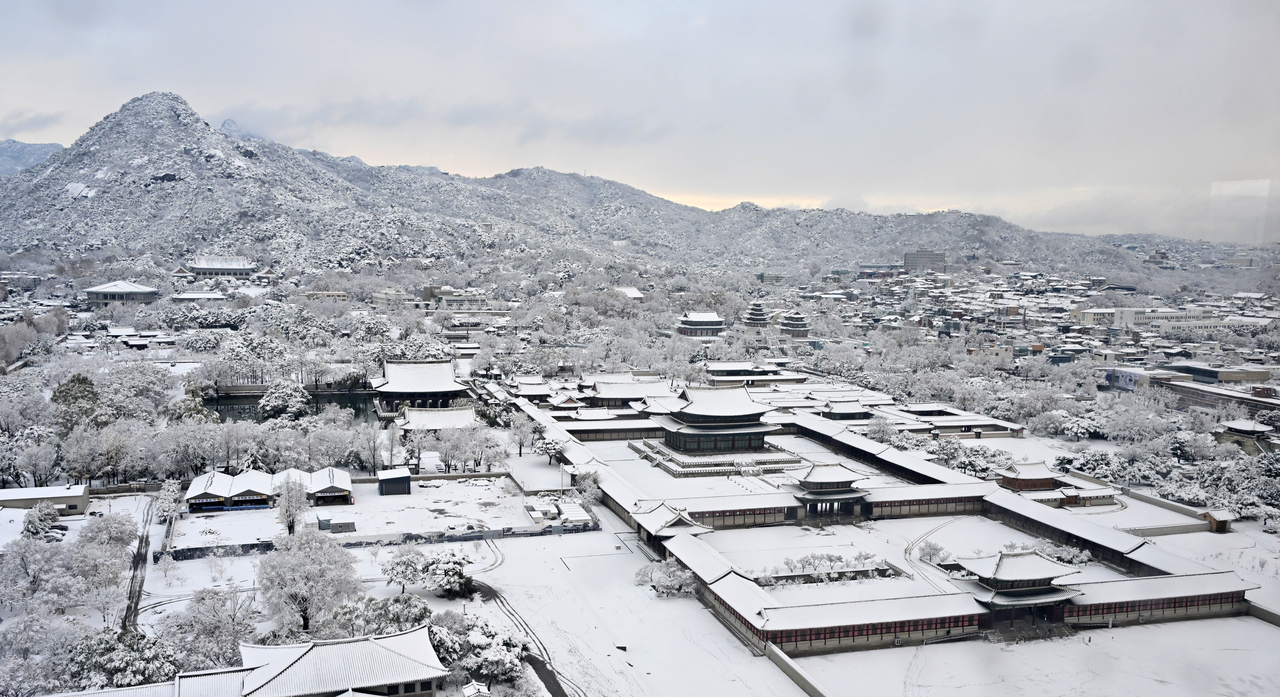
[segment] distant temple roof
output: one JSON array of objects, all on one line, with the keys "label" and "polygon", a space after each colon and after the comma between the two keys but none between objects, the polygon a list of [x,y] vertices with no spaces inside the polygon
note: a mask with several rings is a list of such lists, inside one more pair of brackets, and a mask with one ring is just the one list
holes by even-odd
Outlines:
[{"label": "distant temple roof", "polygon": [[407,362],[393,362],[389,361],[384,364],[384,379],[373,387],[380,393],[396,393],[411,394],[461,392],[467,388],[455,381],[453,363],[449,360],[439,361]]},{"label": "distant temple roof", "polygon": [[672,413],[713,417],[720,416],[737,416],[760,415],[772,411],[773,407],[754,401],[746,389],[741,387],[686,387],[681,393],[679,398],[687,403]]},{"label": "distant temple roof", "polygon": [[1042,462],[1035,463],[1018,463],[996,471],[1000,476],[1011,479],[1032,480],[1054,479],[1063,476],[1062,472],[1053,469]]},{"label": "distant temple roof", "polygon": [[1003,551],[993,555],[978,557],[959,557],[955,560],[964,568],[980,578],[1004,581],[1024,581],[1053,579],[1079,573],[1078,568],[1054,560],[1036,550]]},{"label": "distant temple roof", "polygon": [[157,289],[126,281],[114,281],[105,284],[86,289],[86,292],[107,293],[141,293],[156,292]]},{"label": "distant temple roof", "polygon": [[191,268],[212,269],[238,269],[251,270],[257,267],[248,257],[239,256],[196,256],[188,266]]}]

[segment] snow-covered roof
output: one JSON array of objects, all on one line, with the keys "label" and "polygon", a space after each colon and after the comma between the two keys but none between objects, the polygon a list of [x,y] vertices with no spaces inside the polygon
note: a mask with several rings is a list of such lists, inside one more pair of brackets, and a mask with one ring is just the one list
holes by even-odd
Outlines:
[{"label": "snow-covered roof", "polygon": [[257,668],[245,677],[240,693],[244,697],[292,697],[298,695],[334,693],[357,687],[370,687],[435,679],[447,675],[431,644],[425,625],[406,632],[386,636],[312,642],[298,645],[272,646],[240,645],[244,666]]},{"label": "snow-covered roof", "polygon": [[651,397],[655,398],[672,396],[672,392],[665,381],[649,381],[611,382],[597,381],[594,386],[592,392],[596,396],[602,398],[637,400]]},{"label": "snow-covered roof", "polygon": [[786,630],[825,627],[851,626],[925,619],[988,614],[987,610],[977,603],[969,592],[935,595],[776,607],[767,607],[762,610],[763,617],[762,628],[768,630]]},{"label": "snow-covered roof", "polygon": [[196,256],[187,267],[194,269],[238,269],[251,270],[256,266],[252,261],[245,257],[241,256]]},{"label": "snow-covered roof", "polygon": [[694,536],[682,533],[664,542],[664,547],[703,582],[709,584],[716,582],[735,570],[734,565],[726,558],[711,546]]},{"label": "snow-covered roof", "polygon": [[183,500],[189,500],[204,495],[225,498],[229,496],[233,485],[233,477],[222,472],[211,472],[194,477]]},{"label": "snow-covered roof", "polygon": [[446,408],[429,409],[421,408],[406,408],[402,417],[395,422],[403,429],[409,431],[417,430],[434,431],[449,428],[462,428],[477,423],[475,411],[472,407]]},{"label": "snow-covered roof", "polygon": [[411,477],[410,469],[402,467],[393,469],[379,470],[376,474],[379,481],[395,479],[407,479]]},{"label": "snow-covered roof", "polygon": [[230,492],[230,496],[237,496],[246,493],[255,493],[269,495],[273,493],[273,484],[272,475],[258,470],[244,470],[233,477]]},{"label": "snow-covered roof", "polygon": [[1077,568],[1057,561],[1036,550],[1025,550],[1021,551],[1003,551],[996,554],[978,557],[958,557],[956,560],[962,567],[981,578],[988,578],[1003,581],[1022,581],[1052,579],[1080,572]]},{"label": "snow-covered roof", "polygon": [[715,312],[685,312],[683,317],[691,321],[700,322],[723,322],[723,319]]},{"label": "snow-covered roof", "polygon": [[998,486],[995,482],[975,481],[971,483],[918,485],[868,488],[864,500],[869,503],[884,503],[933,499],[981,498],[997,490]]},{"label": "snow-covered roof", "polygon": [[295,468],[289,468],[271,475],[273,491],[278,489],[288,480],[293,480],[301,482],[306,486],[310,486],[312,474]]},{"label": "snow-covered roof", "polygon": [[1017,463],[995,472],[1001,476],[1006,478],[1024,480],[1035,480],[1052,479],[1062,476],[1062,472],[1053,469],[1042,462],[1033,463]]},{"label": "snow-covered roof", "polygon": [[686,387],[679,397],[689,403],[677,411],[682,414],[713,417],[757,415],[773,411],[773,407],[756,402],[751,397],[747,390],[741,387],[725,387],[721,388],[703,387]]},{"label": "snow-covered roof", "polygon": [[86,485],[61,485],[60,486],[28,487],[5,489],[0,489],[0,502],[11,501],[19,501],[78,496],[85,494]]},{"label": "snow-covered roof", "polygon": [[379,393],[443,393],[465,391],[465,386],[455,382],[453,361],[439,361],[407,362],[388,362],[384,364],[385,381],[375,388]]},{"label": "snow-covered roof", "polygon": [[851,482],[868,478],[867,476],[856,472],[841,463],[815,463],[797,480],[807,483],[836,483]]},{"label": "snow-covered roof", "polygon": [[641,504],[641,510],[632,512],[631,515],[638,525],[651,535],[664,537],[677,535],[682,533],[694,535],[711,532],[712,528],[699,523],[691,519],[685,511],[679,510],[665,502],[654,504]]},{"label": "snow-covered roof", "polygon": [[350,491],[352,486],[351,478],[348,472],[331,467],[326,467],[311,474],[308,493],[315,493],[333,488]]},{"label": "snow-covered roof", "polygon": [[986,501],[995,506],[1023,516],[1075,536],[1081,539],[1124,554],[1134,551],[1146,542],[1143,538],[1094,523],[1072,513],[1031,501],[1006,490],[998,490],[985,497]]},{"label": "snow-covered roof", "polygon": [[107,293],[141,293],[156,292],[157,289],[126,281],[115,281],[86,289],[86,292]]},{"label": "snow-covered roof", "polygon": [[1220,424],[1229,430],[1248,433],[1266,433],[1274,430],[1272,427],[1255,421],[1244,419],[1223,422]]},{"label": "snow-covered roof", "polygon": [[1083,592],[1071,601],[1078,605],[1124,602],[1247,591],[1259,588],[1257,584],[1243,580],[1233,571],[1210,571],[1212,572],[1162,576],[1140,577],[1080,583],[1068,583],[1063,585]]}]

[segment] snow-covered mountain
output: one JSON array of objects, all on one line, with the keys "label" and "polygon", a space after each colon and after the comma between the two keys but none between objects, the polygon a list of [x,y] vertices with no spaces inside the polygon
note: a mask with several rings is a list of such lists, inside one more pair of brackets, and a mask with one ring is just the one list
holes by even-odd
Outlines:
[{"label": "snow-covered mountain", "polygon": [[135,98],[94,126],[70,147],[55,153],[42,163],[0,180],[0,245],[10,251],[40,247],[67,254],[115,246],[127,253],[150,252],[165,264],[197,252],[239,252],[284,269],[340,268],[387,259],[461,257],[493,260],[562,248],[583,250],[594,259],[757,270],[797,268],[816,259],[829,266],[900,258],[903,251],[921,246],[998,258],[1012,257],[1049,270],[1083,259],[1099,266],[1133,267],[1133,260],[1102,239],[1030,231],[994,217],[958,212],[881,216],[846,211],[766,209],[747,202],[725,211],[709,212],[671,202],[617,182],[536,168],[515,170],[487,178],[469,178],[441,172],[434,167],[370,166],[358,159],[295,149],[247,134],[232,121],[215,130],[176,94],[154,93]]},{"label": "snow-covered mountain", "polygon": [[62,145],[54,143],[40,144],[25,143],[10,139],[0,140],[0,176],[13,174],[21,170],[44,162],[51,155],[63,149]]}]

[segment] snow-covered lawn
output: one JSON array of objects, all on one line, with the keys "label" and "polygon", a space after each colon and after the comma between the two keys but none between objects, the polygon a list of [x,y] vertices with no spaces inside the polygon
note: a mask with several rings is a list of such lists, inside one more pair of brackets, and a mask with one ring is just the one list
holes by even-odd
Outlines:
[{"label": "snow-covered lawn", "polygon": [[[195,591],[203,588],[228,589],[232,588],[251,589],[256,585],[257,563],[262,559],[261,555],[241,556],[190,560],[177,563],[178,569],[166,579],[155,563],[148,566],[140,622],[149,627],[166,614],[180,610]],[[386,585],[380,566],[394,555],[396,547],[370,547],[349,549],[355,558],[357,574],[365,581],[364,588],[367,595],[380,598],[398,594],[401,588]],[[480,542],[416,545],[427,556],[454,549],[463,552],[472,560],[472,571],[490,566],[495,558],[491,548]],[[463,601],[443,599],[421,589],[408,589],[427,599],[433,611],[462,610]],[[468,613],[480,603],[466,603]],[[494,621],[503,621],[500,616],[494,616]]]},{"label": "snow-covered lawn", "polygon": [[1148,503],[1125,496],[1116,496],[1117,504],[1105,506],[1066,507],[1062,509],[1084,518],[1090,522],[1108,527],[1125,528],[1152,526],[1196,524],[1203,521],[1199,518],[1195,518]]},{"label": "snow-covered lawn", "polygon": [[[1025,460],[1031,462],[1043,462],[1052,465],[1057,457],[1075,454],[1068,449],[1068,445],[1080,446],[1055,439],[1028,435],[1021,438],[1001,438],[963,439],[959,441],[966,446],[983,446],[1007,452],[1016,460]],[[1091,441],[1084,444],[1091,448],[1106,449],[1103,444],[1114,447],[1112,444],[1101,441],[1095,442]]]},{"label": "snow-covered lawn", "polygon": [[516,447],[510,446],[512,454],[507,460],[511,476],[519,485],[523,491],[532,492],[566,489],[571,488],[569,474],[562,471],[558,465],[548,464],[546,456],[533,453],[531,447],[525,446],[523,456],[516,455]]},{"label": "snow-covered lawn", "polygon": [[[379,496],[376,484],[353,484],[354,505],[317,507],[309,510],[308,521],[313,521],[316,517],[355,522],[355,532],[334,534],[338,540],[392,539],[403,533],[422,533],[445,530],[450,525],[476,524],[491,530],[509,526],[521,527],[533,524],[523,507],[525,498],[509,493],[511,485],[505,478],[441,481],[440,486],[423,488],[414,481],[410,495]],[[196,513],[179,522],[175,531],[174,548],[266,541],[284,532],[275,509],[248,510]],[[206,530],[215,531],[210,534],[202,534]]]},{"label": "snow-covered lawn", "polygon": [[476,576],[499,589],[548,647],[554,666],[591,695],[629,696],[688,695],[757,695],[801,697],[804,693],[767,659],[755,656],[694,598],[658,599],[650,590],[633,585],[634,572],[649,561],[636,548],[634,537],[611,513],[598,508],[605,531],[530,539],[507,539],[496,542],[507,558],[496,570]]},{"label": "snow-covered lawn", "polygon": [[1262,587],[1248,593],[1248,600],[1280,612],[1280,536],[1263,532],[1259,521],[1238,521],[1233,523],[1233,533],[1217,534],[1206,532],[1156,537],[1151,540],[1163,549],[1218,569],[1232,569],[1242,578],[1258,584]]},{"label": "snow-covered lawn", "polygon": [[1075,695],[1106,697],[1200,697],[1204,695],[1280,695],[1280,662],[1275,659],[1274,648],[1280,641],[1280,628],[1250,617],[1239,617],[1144,625],[1114,629],[1085,631],[1072,638],[1007,645],[977,641],[805,657],[796,660],[832,697],[897,694],[924,697],[1029,697]]}]

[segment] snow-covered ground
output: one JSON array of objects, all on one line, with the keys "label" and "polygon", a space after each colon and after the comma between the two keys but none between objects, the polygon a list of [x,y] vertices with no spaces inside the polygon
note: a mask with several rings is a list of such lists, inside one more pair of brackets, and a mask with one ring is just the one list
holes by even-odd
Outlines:
[{"label": "snow-covered ground", "polygon": [[1280,643],[1280,628],[1249,617],[1240,617],[1142,625],[1108,630],[1087,630],[1072,638],[1007,645],[978,641],[804,657],[796,661],[833,697],[860,697],[864,695],[896,695],[928,697],[1041,697],[1073,695],[1107,697],[1200,697],[1204,695],[1261,696],[1280,694],[1280,661],[1275,660],[1275,646]]},{"label": "snow-covered ground", "polygon": [[523,457],[516,454],[517,450],[514,445],[510,445],[511,454],[507,461],[512,478],[517,482],[523,491],[530,492],[545,491],[571,488],[570,481],[571,477],[558,466],[547,462],[547,456],[533,453],[531,447],[525,446]]},{"label": "snow-covered ground", "polygon": [[694,598],[657,598],[650,589],[634,586],[634,573],[649,560],[639,552],[631,532],[609,512],[598,508],[605,531],[539,538],[496,540],[506,559],[500,567],[476,577],[496,587],[533,628],[551,654],[554,666],[590,694],[624,697],[679,695],[745,695],[801,697],[805,694],[766,658],[755,656]]},{"label": "snow-covered ground", "polygon": [[959,442],[968,447],[982,446],[1007,452],[1016,460],[1034,462],[1043,462],[1052,465],[1057,457],[1075,455],[1069,446],[1085,446],[1096,449],[1113,449],[1115,445],[1102,441],[1088,441],[1072,445],[1056,439],[1028,435],[1021,438],[1001,438],[963,439]]},{"label": "snow-covered ground", "polygon": [[[525,498],[512,494],[509,480],[499,477],[492,479],[436,480],[440,486],[423,488],[414,481],[410,495],[379,496],[376,484],[354,484],[352,489],[356,504],[348,506],[328,506],[309,509],[308,521],[316,517],[355,522],[355,532],[334,534],[340,540],[393,538],[403,533],[422,533],[445,530],[450,525],[476,524],[491,529],[513,526],[528,526],[533,524],[523,507]],[[174,548],[266,541],[284,532],[275,509],[260,509],[201,513],[196,513],[179,522],[175,530]]]},{"label": "snow-covered ground", "polygon": [[1263,532],[1259,521],[1237,521],[1232,524],[1233,533],[1217,534],[1206,532],[1156,537],[1151,540],[1161,548],[1218,569],[1235,570],[1241,578],[1259,584],[1261,588],[1247,593],[1248,600],[1280,612],[1280,537]]},{"label": "snow-covered ground", "polygon": [[1085,518],[1090,522],[1108,527],[1125,528],[1171,525],[1183,525],[1204,522],[1199,518],[1195,518],[1126,496],[1117,496],[1115,505],[1078,507],[1064,507],[1063,510]]},{"label": "snow-covered ground", "polygon": [[[154,563],[148,567],[139,622],[145,625],[152,625],[165,615],[181,609],[195,591],[204,588],[226,589],[239,588],[251,593],[256,584],[257,563],[262,559],[259,555],[190,560],[177,563],[178,569],[166,577]],[[388,586],[380,568],[395,552],[395,547],[370,547],[349,550],[355,556],[357,573],[363,581],[366,595],[381,598],[399,594],[401,588]],[[490,547],[480,542],[416,545],[419,550],[429,555],[455,550],[461,551],[472,560],[471,571],[492,566],[495,557]],[[424,597],[434,612],[446,610],[461,610],[464,601],[443,599],[421,589],[408,590]],[[494,621],[506,621],[498,613],[494,613]],[[467,603],[468,613],[479,603]]]}]

